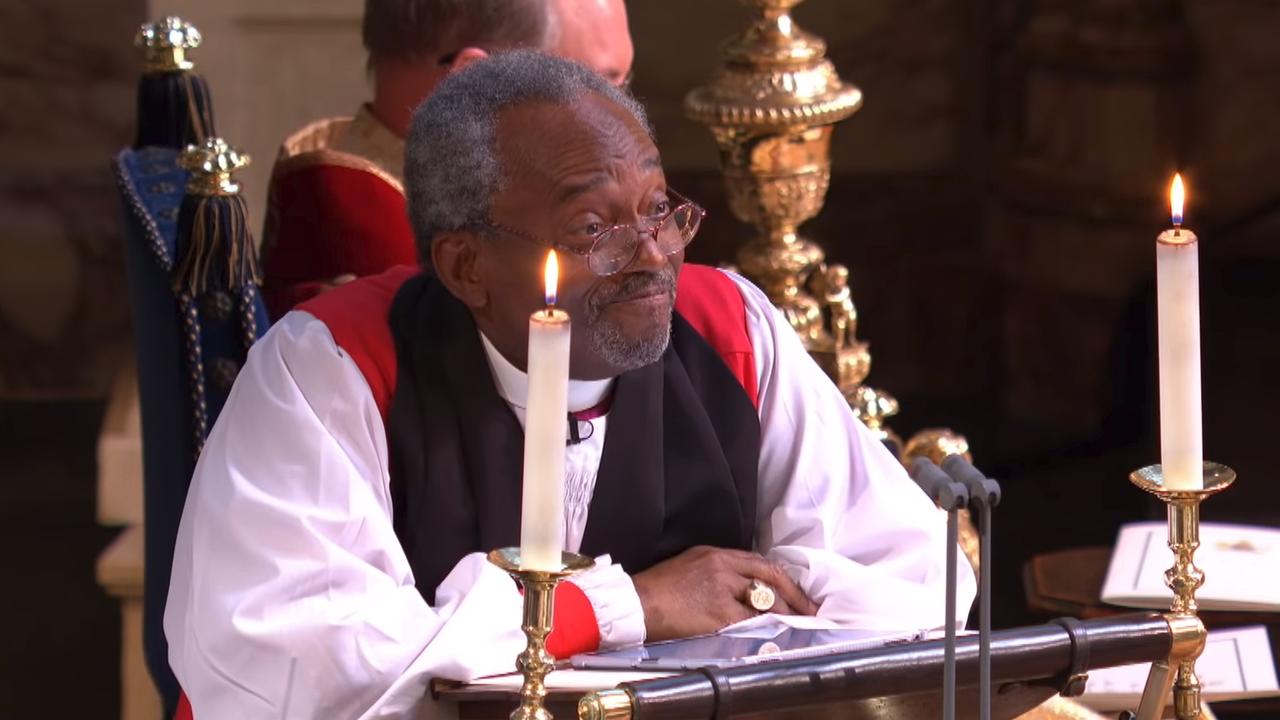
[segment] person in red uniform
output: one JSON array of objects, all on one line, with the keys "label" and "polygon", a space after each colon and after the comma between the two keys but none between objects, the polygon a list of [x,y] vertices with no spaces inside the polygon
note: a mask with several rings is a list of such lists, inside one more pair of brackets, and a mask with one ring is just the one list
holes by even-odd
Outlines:
[{"label": "person in red uniform", "polygon": [[366,0],[362,32],[372,80],[373,97],[350,117],[320,119],[300,129],[284,141],[271,175],[263,245],[264,297],[274,320],[298,303],[353,278],[376,273],[396,265],[416,262],[416,253],[406,213],[403,183],[404,141],[412,111],[448,75],[496,51],[528,46],[583,63],[616,85],[628,83],[633,56],[624,0]]}]

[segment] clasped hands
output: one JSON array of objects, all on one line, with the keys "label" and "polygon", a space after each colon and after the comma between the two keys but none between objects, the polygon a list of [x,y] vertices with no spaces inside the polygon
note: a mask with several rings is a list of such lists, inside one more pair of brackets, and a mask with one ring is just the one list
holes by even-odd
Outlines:
[{"label": "clasped hands", "polygon": [[635,575],[632,579],[643,609],[648,641],[655,641],[713,633],[731,624],[756,616],[759,612],[748,604],[748,589],[754,579],[767,584],[775,591],[775,602],[769,612],[788,615],[815,615],[818,608],[780,566],[752,552],[699,545]]}]

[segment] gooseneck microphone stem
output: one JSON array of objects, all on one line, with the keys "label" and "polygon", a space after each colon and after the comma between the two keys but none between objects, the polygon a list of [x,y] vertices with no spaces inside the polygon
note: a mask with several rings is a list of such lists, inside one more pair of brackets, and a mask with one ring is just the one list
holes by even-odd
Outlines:
[{"label": "gooseneck microphone stem", "polygon": [[991,663],[990,654],[991,618],[991,507],[980,498],[976,502],[980,528],[980,574],[979,607],[980,709],[980,720],[991,720]]},{"label": "gooseneck microphone stem", "polygon": [[944,644],[944,720],[955,720],[956,668],[956,620],[957,582],[958,508],[948,509],[947,530],[947,555],[946,610]]},{"label": "gooseneck microphone stem", "polygon": [[968,491],[972,511],[978,515],[980,536],[979,597],[979,646],[980,720],[991,720],[991,659],[990,654],[991,632],[991,534],[992,510],[1000,501],[1000,487],[996,481],[989,479],[959,455],[951,455],[944,459],[942,468],[953,480],[963,483]]},{"label": "gooseneck microphone stem", "polygon": [[911,476],[925,492],[939,507],[947,512],[947,531],[946,568],[943,683],[943,710],[944,720],[955,720],[956,675],[956,612],[958,544],[958,510],[969,503],[968,489],[961,483],[955,482],[928,459],[919,457],[913,466]]}]

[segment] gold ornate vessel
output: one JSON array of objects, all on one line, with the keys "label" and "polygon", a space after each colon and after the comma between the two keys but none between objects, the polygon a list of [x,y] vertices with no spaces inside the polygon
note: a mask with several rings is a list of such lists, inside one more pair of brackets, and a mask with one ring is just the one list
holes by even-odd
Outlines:
[{"label": "gold ornate vessel", "polygon": [[[811,279],[822,280],[823,250],[797,233],[798,226],[820,212],[830,180],[829,144],[834,123],[851,116],[862,104],[861,91],[841,81],[825,53],[825,42],[795,26],[788,12],[801,0],[748,0],[761,11],[754,25],[725,44],[725,61],[708,85],[694,90],[684,100],[687,115],[710,127],[719,147],[729,202],[734,215],[757,228],[757,235],[739,251],[738,261],[743,272],[759,284],[787,317],[812,352],[821,353],[824,367],[835,377],[835,338],[826,326],[822,303],[806,285]],[[840,287],[831,287],[832,295],[840,295]]]},{"label": "gold ornate vessel", "polygon": [[[826,264],[823,249],[797,232],[800,225],[820,213],[831,178],[830,142],[834,124],[853,115],[862,106],[862,92],[841,79],[826,55],[825,41],[795,25],[789,12],[803,0],[739,0],[759,11],[751,26],[724,44],[722,65],[716,69],[710,83],[689,93],[685,99],[686,115],[710,128],[719,148],[728,200],[734,216],[756,228],[755,236],[738,251],[738,268],[765,291],[803,340],[805,347],[837,384],[855,412],[874,434],[901,450],[902,442],[883,422],[898,411],[897,399],[882,391],[862,384],[871,369],[869,346],[856,338],[857,316],[845,266]],[[942,442],[963,444],[963,439],[943,430]]]}]

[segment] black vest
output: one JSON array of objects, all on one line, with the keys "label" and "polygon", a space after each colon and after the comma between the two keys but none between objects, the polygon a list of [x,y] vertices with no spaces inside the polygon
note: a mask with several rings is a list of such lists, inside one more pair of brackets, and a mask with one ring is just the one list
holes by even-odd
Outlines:
[{"label": "black vest", "polygon": [[[523,451],[522,426],[494,385],[485,353],[469,310],[432,277],[420,275],[407,282],[396,295],[389,315],[399,373],[387,416],[393,525],[409,560],[420,593],[431,604],[438,586],[464,554],[519,545]],[[698,544],[750,550],[754,538],[760,429],[756,407],[715,350],[676,312],[669,347],[658,363],[621,375],[616,381],[601,462],[580,551],[590,556],[607,553],[632,575]]]}]

